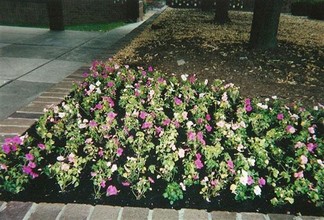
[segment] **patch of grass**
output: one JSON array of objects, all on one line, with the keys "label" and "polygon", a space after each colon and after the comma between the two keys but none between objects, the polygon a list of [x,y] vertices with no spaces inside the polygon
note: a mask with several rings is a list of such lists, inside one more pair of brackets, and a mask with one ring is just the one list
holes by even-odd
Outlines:
[{"label": "patch of grass", "polygon": [[[71,25],[67,25],[65,26],[65,30],[85,31],[96,31],[105,32],[116,28],[122,26],[126,24],[125,22],[119,21],[120,22],[102,23],[87,24]],[[26,24],[16,23],[12,24],[6,23],[0,23],[0,25],[11,26],[25,27],[42,28],[49,28],[49,26],[45,25],[40,25]]]}]

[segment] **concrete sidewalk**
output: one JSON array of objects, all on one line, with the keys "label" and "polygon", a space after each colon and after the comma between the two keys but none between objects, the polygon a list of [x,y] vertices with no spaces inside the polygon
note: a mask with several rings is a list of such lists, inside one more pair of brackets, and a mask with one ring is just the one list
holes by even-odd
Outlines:
[{"label": "concrete sidewalk", "polygon": [[[46,29],[0,26],[0,120],[5,119],[18,110],[32,101],[42,93],[61,81],[84,65],[89,67],[92,61],[98,59],[103,60],[112,56],[116,51],[116,44],[127,35],[141,25],[144,22],[138,22],[129,24],[107,32],[93,32],[67,31],[57,32]],[[146,15],[147,20],[155,12],[151,12]]]},{"label": "concrete sidewalk", "polygon": [[[82,80],[82,72],[88,68],[93,60],[98,59],[103,60],[113,56],[116,52],[128,43],[150,23],[162,10],[146,15],[146,21],[126,25],[106,33],[94,32],[83,32],[73,31],[55,32],[43,29],[12,27],[0,26],[0,147],[5,137],[23,134],[40,116],[44,107],[48,105],[60,103],[69,92],[73,81],[77,82]],[[83,204],[41,203],[9,201],[8,202],[0,201],[0,220],[38,220],[51,219],[55,220],[64,219],[85,219],[89,220],[112,219],[120,220],[125,219],[134,220],[149,219],[156,219],[203,220],[219,219],[230,220],[307,220],[324,219],[323,217],[305,216],[298,216],[278,214],[246,213],[240,213],[216,211],[209,213],[205,210],[185,209],[178,210],[166,209],[154,209],[130,207],[121,207],[97,205],[95,206]]]}]

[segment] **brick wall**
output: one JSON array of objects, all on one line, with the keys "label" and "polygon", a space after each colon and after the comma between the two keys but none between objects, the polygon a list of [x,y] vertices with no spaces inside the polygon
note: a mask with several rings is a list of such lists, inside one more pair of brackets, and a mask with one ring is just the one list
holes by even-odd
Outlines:
[{"label": "brick wall", "polygon": [[[136,10],[138,14],[138,9],[127,7],[127,3],[138,0],[62,0],[63,4],[64,25],[74,24],[91,23],[108,22],[125,20],[124,21],[130,20],[129,14],[131,14],[129,10]],[[0,0],[0,22],[8,24],[21,24],[44,25],[48,25],[49,22],[46,2],[48,0]]]}]

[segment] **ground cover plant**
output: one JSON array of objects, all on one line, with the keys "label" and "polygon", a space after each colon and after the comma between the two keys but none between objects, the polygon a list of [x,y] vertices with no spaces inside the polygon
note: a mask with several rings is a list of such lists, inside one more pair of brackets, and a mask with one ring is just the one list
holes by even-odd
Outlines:
[{"label": "ground cover plant", "polygon": [[[237,87],[220,80],[208,81],[198,81],[195,75],[182,75],[180,79],[163,74],[150,67],[146,69],[118,65],[113,61],[103,62],[95,61],[81,84],[75,85],[70,95],[58,106],[53,106],[45,111],[33,130],[21,137],[7,138],[0,153],[0,187],[3,198],[19,198],[19,194],[31,193],[35,196],[45,189],[45,193],[40,196],[44,201],[49,193],[65,196],[72,192],[75,200],[82,196],[83,201],[91,201],[95,203],[113,203],[120,197],[126,205],[135,200],[139,204],[154,207],[167,203],[174,207],[196,207],[214,209],[224,209],[224,203],[227,210],[257,201],[259,205],[255,210],[259,210],[261,200],[264,207],[261,211],[268,212],[273,207],[285,207],[298,204],[311,210],[313,214],[323,214],[324,190],[324,148],[324,107],[320,105],[310,109],[296,105],[286,106],[276,97],[271,97],[264,100],[242,98]],[[18,192],[18,197],[10,197]],[[291,211],[300,212],[298,208]]]}]

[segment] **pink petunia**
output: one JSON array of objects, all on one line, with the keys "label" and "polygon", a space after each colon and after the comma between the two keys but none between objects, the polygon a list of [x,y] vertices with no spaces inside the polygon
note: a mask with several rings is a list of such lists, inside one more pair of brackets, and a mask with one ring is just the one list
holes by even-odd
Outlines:
[{"label": "pink petunia", "polygon": [[176,98],[175,96],[174,101],[176,105],[181,105],[182,104],[182,100],[177,97]]},{"label": "pink petunia", "polygon": [[308,151],[313,153],[316,148],[317,148],[317,144],[312,143],[308,143],[307,146]]},{"label": "pink petunia", "polygon": [[141,111],[139,117],[144,120],[147,116],[148,115],[145,111]]},{"label": "pink petunia", "polygon": [[155,183],[154,179],[153,179],[150,177],[148,177],[148,181],[149,179],[150,183],[154,184],[152,183]]},{"label": "pink petunia", "polygon": [[117,188],[115,186],[111,185],[109,185],[107,189],[107,194],[105,195],[110,196],[117,195],[118,193]]},{"label": "pink petunia", "polygon": [[197,140],[203,145],[207,144],[206,143],[203,137],[203,133],[200,131],[199,131],[196,136],[197,136]]},{"label": "pink petunia", "polygon": [[36,163],[30,161],[28,164],[28,167],[33,168],[31,169],[36,168]]},{"label": "pink petunia", "polygon": [[96,109],[101,110],[103,107],[101,103],[97,104],[95,106]]},{"label": "pink petunia", "polygon": [[114,120],[117,115],[117,114],[113,112],[109,112],[108,115],[107,115],[110,120]]},{"label": "pink petunia", "polygon": [[25,158],[29,161],[35,160],[34,159],[34,155],[30,153],[29,153],[25,155]]},{"label": "pink petunia", "polygon": [[100,183],[100,186],[103,188],[107,187],[106,186],[106,181],[102,180]]},{"label": "pink petunia", "polygon": [[89,122],[89,126],[92,127],[96,127],[98,125],[96,121],[92,120]]},{"label": "pink petunia", "polygon": [[277,116],[278,121],[279,120],[283,120],[284,119],[284,115],[281,113],[280,112]]},{"label": "pink petunia", "polygon": [[234,169],[234,164],[232,160],[228,160],[227,163],[228,170],[229,169],[231,169],[229,170]]},{"label": "pink petunia", "polygon": [[158,126],[155,127],[155,131],[157,135],[158,136],[159,136],[163,130],[162,127]]},{"label": "pink petunia", "polygon": [[299,171],[301,172],[294,173],[294,177],[298,179],[303,178],[304,177],[303,172],[304,171]]},{"label": "pink petunia", "polygon": [[123,149],[122,148],[118,148],[117,151],[117,156],[121,156],[123,153]]},{"label": "pink petunia", "polygon": [[153,72],[154,70],[152,66],[149,66],[148,69],[149,72]]},{"label": "pink petunia", "polygon": [[187,133],[187,137],[189,141],[194,141],[196,138],[196,133],[192,131],[190,131]]},{"label": "pink petunia", "polygon": [[107,83],[107,86],[110,88],[114,86],[114,82],[111,81]]},{"label": "pink petunia", "polygon": [[293,134],[297,131],[296,130],[292,125],[288,125],[286,128],[286,131],[291,134]]},{"label": "pink petunia", "polygon": [[206,115],[205,117],[208,122],[209,120],[210,122],[211,118],[210,114],[206,114]]},{"label": "pink petunia", "polygon": [[205,127],[208,132],[211,132],[212,131],[212,127],[208,124],[206,124]]},{"label": "pink petunia", "polygon": [[37,145],[41,150],[45,150],[46,146],[44,144],[40,143]]},{"label": "pink petunia", "polygon": [[32,172],[32,168],[27,166],[23,166],[23,168],[22,169],[25,174],[30,174]]},{"label": "pink petunia", "polygon": [[192,84],[194,84],[196,81],[197,80],[195,75],[190,75],[189,78],[189,82]]},{"label": "pink petunia", "polygon": [[152,123],[150,122],[145,122],[143,123],[141,128],[144,129],[148,129],[152,127]]},{"label": "pink petunia", "polygon": [[22,143],[22,141],[20,137],[18,136],[14,136],[12,139],[12,143],[15,144],[21,145]]},{"label": "pink petunia", "polygon": [[266,181],[262,176],[258,181],[259,186],[261,187],[265,185],[266,183]]},{"label": "pink petunia", "polygon": [[202,169],[204,166],[201,160],[201,155],[202,154],[198,153],[196,155],[196,160],[194,162],[197,169]]},{"label": "pink petunia", "polygon": [[161,123],[165,126],[168,126],[171,122],[171,120],[170,119],[166,119]]},{"label": "pink petunia", "polygon": [[130,183],[126,181],[125,181],[121,183],[123,184],[122,185],[127,187],[130,186]]},{"label": "pink petunia", "polygon": [[3,144],[2,149],[5,154],[9,154],[11,151],[10,145],[8,144]]},{"label": "pink petunia", "polygon": [[247,183],[248,185],[252,185],[254,182],[253,178],[250,176],[248,176]]}]

